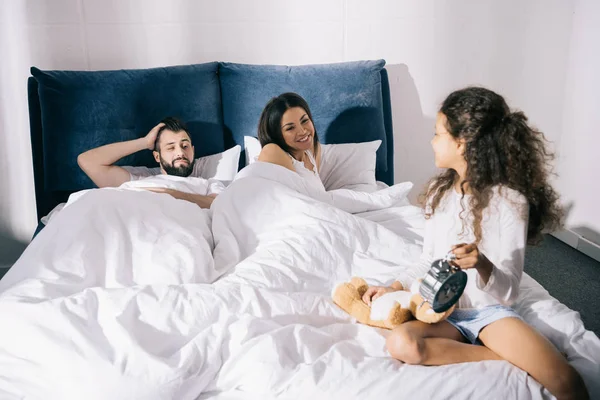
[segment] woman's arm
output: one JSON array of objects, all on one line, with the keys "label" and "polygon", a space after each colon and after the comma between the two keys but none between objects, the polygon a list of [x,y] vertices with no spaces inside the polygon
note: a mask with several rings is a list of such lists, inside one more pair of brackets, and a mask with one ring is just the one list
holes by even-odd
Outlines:
[{"label": "woman's arm", "polygon": [[277,145],[273,143],[269,143],[263,147],[258,157],[258,161],[271,163],[282,166],[292,171],[296,172],[294,167],[290,156],[283,150]]}]

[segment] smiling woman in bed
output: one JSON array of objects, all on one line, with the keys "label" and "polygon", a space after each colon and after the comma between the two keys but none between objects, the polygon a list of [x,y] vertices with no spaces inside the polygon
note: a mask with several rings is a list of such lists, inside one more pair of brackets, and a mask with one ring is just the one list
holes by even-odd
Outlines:
[{"label": "smiling woman in bed", "polygon": [[[79,155],[77,161],[80,167],[99,188],[110,187],[117,187],[127,182],[147,178],[153,175],[150,169],[143,167],[132,167],[124,168],[113,164],[122,158],[139,151],[146,149],[151,150],[156,161],[160,166],[160,174],[182,177],[201,177],[199,165],[194,159],[194,150],[189,133],[184,123],[174,117],[166,117],[144,137],[138,139],[110,144],[89,150]],[[168,194],[175,198],[192,202],[203,208],[209,208],[218,192],[213,191],[207,195],[183,192],[178,190],[167,188],[154,187],[145,189],[155,192]],[[211,190],[215,188],[211,185]]]},{"label": "smiling woman in bed", "polygon": [[302,97],[295,93],[285,93],[271,99],[264,108],[259,121],[258,138],[262,147],[258,160],[279,165],[296,172],[316,186],[325,189],[319,175],[319,169],[321,161],[321,149],[311,113],[308,104]]}]

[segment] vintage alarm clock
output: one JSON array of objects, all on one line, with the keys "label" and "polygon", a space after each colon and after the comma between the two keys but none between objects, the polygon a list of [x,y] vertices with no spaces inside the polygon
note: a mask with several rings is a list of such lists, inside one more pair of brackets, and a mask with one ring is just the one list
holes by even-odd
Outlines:
[{"label": "vintage alarm clock", "polygon": [[438,313],[444,312],[454,305],[458,301],[466,286],[468,277],[466,273],[459,267],[451,264],[452,260],[456,259],[455,255],[450,252],[442,259],[437,260],[433,262],[430,269],[422,281],[420,287],[420,293],[424,299],[429,303],[434,311]]}]

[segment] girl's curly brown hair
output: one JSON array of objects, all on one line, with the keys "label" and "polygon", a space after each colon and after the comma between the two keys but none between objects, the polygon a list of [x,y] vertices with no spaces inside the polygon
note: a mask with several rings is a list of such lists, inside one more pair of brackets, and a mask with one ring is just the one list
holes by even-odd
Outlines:
[{"label": "girl's curly brown hair", "polygon": [[[520,111],[511,112],[503,97],[490,90],[479,87],[470,87],[452,92],[442,104],[440,111],[446,118],[446,129],[456,139],[464,139],[466,144],[464,154],[467,164],[466,179],[461,184],[461,190],[464,198],[466,184],[471,192],[469,204],[473,217],[473,230],[477,244],[481,241],[482,233],[481,224],[483,210],[488,206],[495,186],[500,185],[516,190],[526,198],[529,204],[528,243],[537,243],[541,238],[541,232],[558,228],[561,224],[563,214],[558,202],[559,194],[548,184],[549,165],[554,156],[545,147],[546,140],[543,134],[528,125],[526,116]],[[447,190],[452,189],[459,177],[455,170],[449,169],[431,180],[424,195],[427,202],[426,218],[431,217]]]}]

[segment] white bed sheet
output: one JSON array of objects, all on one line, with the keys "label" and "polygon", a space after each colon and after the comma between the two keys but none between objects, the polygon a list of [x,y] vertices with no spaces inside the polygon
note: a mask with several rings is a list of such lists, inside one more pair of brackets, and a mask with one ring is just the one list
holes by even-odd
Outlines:
[{"label": "white bed sheet", "polygon": [[[382,282],[399,276],[410,277],[410,266],[420,256],[422,221],[419,210],[410,206],[388,207],[391,193],[404,205],[403,190],[359,199],[344,197],[341,204],[372,210],[358,215],[348,214],[331,205],[341,203],[337,197],[316,201],[285,172],[259,171],[236,180],[214,203],[211,212],[161,194],[118,190],[91,190],[53,218],[0,283],[0,399],[200,399],[315,398],[319,399],[378,398],[502,398],[541,399],[549,396],[538,383],[505,361],[494,361],[437,367],[407,366],[390,358],[385,352],[385,331],[359,325],[332,303],[330,293],[335,284],[355,275]],[[581,372],[593,396],[600,397],[600,342],[594,334],[585,330],[578,315],[554,299],[531,278],[525,275],[517,310],[567,354],[570,362]]]}]

